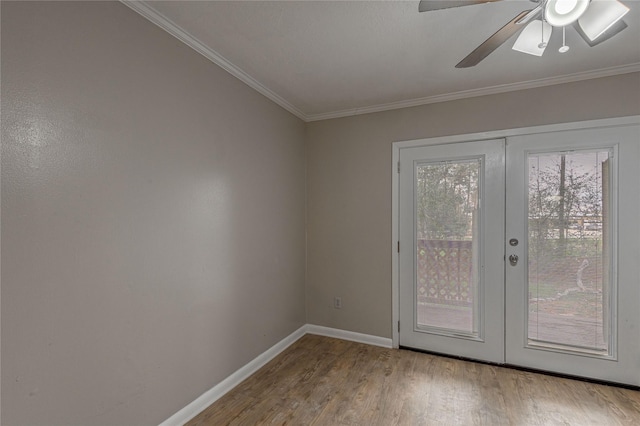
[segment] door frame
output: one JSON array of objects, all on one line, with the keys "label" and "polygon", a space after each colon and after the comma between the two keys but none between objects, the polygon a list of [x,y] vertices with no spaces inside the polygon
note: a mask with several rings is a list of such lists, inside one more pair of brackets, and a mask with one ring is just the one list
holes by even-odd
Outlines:
[{"label": "door frame", "polygon": [[400,311],[399,262],[398,243],[399,239],[399,165],[400,153],[402,149],[441,144],[450,144],[462,142],[469,142],[503,138],[515,137],[513,136],[531,135],[572,130],[580,130],[615,127],[640,124],[640,115],[632,116],[583,121],[501,130],[439,137],[392,142],[392,220],[391,229],[392,285],[392,348],[399,348],[399,319]]}]

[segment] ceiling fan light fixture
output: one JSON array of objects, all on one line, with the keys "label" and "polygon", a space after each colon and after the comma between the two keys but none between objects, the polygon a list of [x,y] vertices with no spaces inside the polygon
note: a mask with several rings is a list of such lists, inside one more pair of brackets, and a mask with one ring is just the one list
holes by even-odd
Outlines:
[{"label": "ceiling fan light fixture", "polygon": [[513,46],[512,49],[520,52],[536,56],[542,56],[549,41],[552,31],[552,26],[541,20],[533,20],[523,29]]},{"label": "ceiling fan light fixture", "polygon": [[591,41],[595,40],[624,17],[629,11],[628,7],[616,0],[592,0],[591,4],[587,11],[578,19],[578,24],[584,33]]},{"label": "ceiling fan light fixture", "polygon": [[549,24],[555,27],[562,27],[573,23],[579,19],[587,10],[591,0],[547,0],[544,6],[544,18]]}]

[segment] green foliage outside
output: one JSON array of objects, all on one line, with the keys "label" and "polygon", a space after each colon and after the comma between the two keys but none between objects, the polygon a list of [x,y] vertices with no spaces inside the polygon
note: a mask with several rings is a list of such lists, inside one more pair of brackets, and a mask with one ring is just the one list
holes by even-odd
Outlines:
[{"label": "green foliage outside", "polygon": [[417,216],[418,238],[433,240],[461,240],[470,239],[472,218],[477,202],[477,188],[479,165],[478,161],[452,163],[446,162],[432,163],[421,165],[417,168]]}]

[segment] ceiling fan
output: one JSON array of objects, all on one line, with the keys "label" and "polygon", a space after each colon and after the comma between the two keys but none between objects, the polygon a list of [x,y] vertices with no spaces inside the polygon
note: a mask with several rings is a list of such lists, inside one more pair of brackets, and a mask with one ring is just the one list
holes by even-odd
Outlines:
[{"label": "ceiling fan", "polygon": [[[525,53],[537,56],[541,56],[546,48],[552,32],[553,28],[562,28],[563,34],[563,44],[558,51],[565,54],[569,49],[565,42],[565,28],[571,24],[589,46],[593,47],[614,36],[628,26],[621,18],[630,10],[627,6],[616,0],[530,0],[536,6],[520,13],[481,44],[465,58],[457,64],[455,68],[466,68],[475,66],[515,34],[521,32],[512,49]],[[502,0],[421,0],[419,4],[419,12],[424,12],[496,2]]]}]

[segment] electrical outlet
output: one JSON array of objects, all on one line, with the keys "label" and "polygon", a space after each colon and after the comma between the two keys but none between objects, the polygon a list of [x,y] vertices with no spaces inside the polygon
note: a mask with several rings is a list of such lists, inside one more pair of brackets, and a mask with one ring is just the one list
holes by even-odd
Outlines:
[{"label": "electrical outlet", "polygon": [[342,302],[340,297],[334,297],[334,308],[337,309],[341,309],[342,307]]}]

